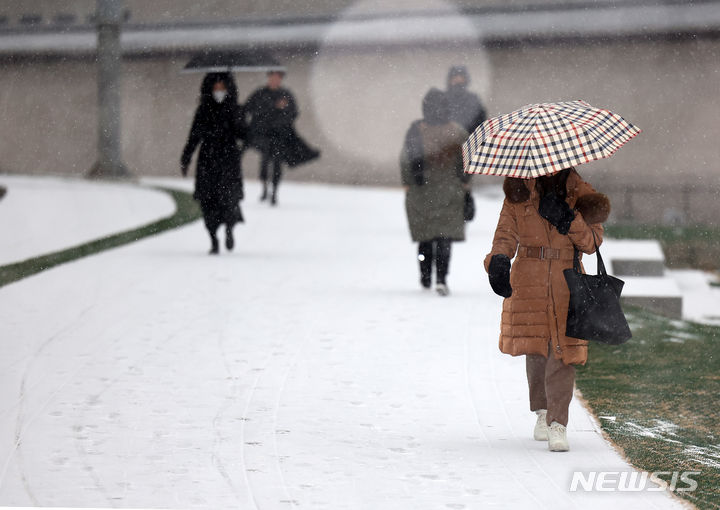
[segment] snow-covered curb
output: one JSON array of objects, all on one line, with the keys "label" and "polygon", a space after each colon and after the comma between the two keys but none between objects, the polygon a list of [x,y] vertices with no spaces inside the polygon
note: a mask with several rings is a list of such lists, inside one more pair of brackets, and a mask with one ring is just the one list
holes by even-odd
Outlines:
[{"label": "snow-covered curb", "polygon": [[36,177],[0,175],[0,183],[8,190],[0,205],[0,265],[5,265],[77,245],[95,239],[145,225],[173,214],[176,210],[174,201],[164,192],[131,184],[111,183],[54,177]]}]

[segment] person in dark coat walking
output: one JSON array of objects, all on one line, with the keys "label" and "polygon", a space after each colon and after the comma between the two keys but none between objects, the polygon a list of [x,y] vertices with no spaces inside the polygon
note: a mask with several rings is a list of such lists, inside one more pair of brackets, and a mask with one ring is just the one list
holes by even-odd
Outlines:
[{"label": "person in dark coat walking", "polygon": [[436,271],[436,290],[442,297],[448,294],[446,279],[449,269],[452,242],[465,240],[465,221],[464,214],[465,192],[469,187],[470,176],[463,172],[462,152],[461,147],[468,134],[461,126],[451,121],[447,96],[443,91],[433,88],[426,95],[423,101],[423,119],[413,122],[407,133],[401,157],[401,178],[406,191],[406,211],[412,239],[419,243],[418,252],[422,288],[430,288],[434,262]]},{"label": "person in dark coat walking", "polygon": [[195,113],[189,136],[181,156],[181,172],[186,177],[193,152],[200,145],[199,155],[197,161],[194,198],[199,202],[211,240],[211,254],[217,254],[219,250],[217,230],[223,222],[226,227],[226,248],[231,251],[234,247],[233,229],[236,222],[243,220],[239,204],[244,195],[241,162],[241,152],[236,139],[245,139],[246,129],[237,100],[237,88],[230,73],[208,73],[201,84],[200,103]]},{"label": "person in dark coat walking", "polygon": [[250,144],[261,152],[261,159],[259,177],[263,184],[263,189],[261,198],[264,202],[268,197],[268,189],[269,167],[272,166],[272,180],[273,188],[271,196],[271,204],[276,206],[278,188],[282,175],[282,166],[285,141],[289,136],[294,135],[293,123],[298,116],[297,104],[293,95],[289,90],[281,86],[285,74],[280,71],[272,71],[267,73],[267,85],[256,90],[248,99],[245,105],[243,113],[244,118],[250,117],[249,127],[250,139]]},{"label": "person in dark coat walking", "polygon": [[470,80],[469,74],[465,66],[454,66],[450,68],[447,79],[447,94],[450,110],[450,119],[459,124],[467,131],[471,133],[481,124],[487,119],[487,113],[485,109],[477,95],[467,90]]}]

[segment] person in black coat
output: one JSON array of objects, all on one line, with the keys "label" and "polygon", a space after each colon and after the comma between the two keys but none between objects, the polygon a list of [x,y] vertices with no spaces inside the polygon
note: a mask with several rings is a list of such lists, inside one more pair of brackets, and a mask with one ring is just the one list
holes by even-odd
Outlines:
[{"label": "person in black coat", "polygon": [[455,122],[461,125],[467,132],[472,134],[476,128],[486,120],[487,114],[485,109],[477,95],[467,90],[470,80],[469,74],[465,66],[454,66],[449,69],[447,80],[447,96],[450,108],[450,119]]},{"label": "person in black coat", "polygon": [[293,95],[289,90],[281,86],[285,73],[278,71],[267,72],[267,85],[256,90],[247,100],[243,112],[243,117],[250,116],[249,124],[250,144],[261,152],[260,179],[263,183],[263,191],[260,199],[265,201],[268,197],[268,188],[269,166],[273,168],[272,180],[273,188],[271,199],[272,206],[277,203],[277,191],[282,175],[282,162],[288,157],[285,153],[288,139],[295,136],[293,124],[298,115],[297,104]]},{"label": "person in black coat", "polygon": [[217,254],[219,250],[217,230],[223,222],[226,227],[226,248],[231,251],[234,247],[233,228],[236,222],[243,220],[239,204],[244,195],[241,162],[241,151],[237,144],[237,138],[244,139],[246,135],[246,128],[242,116],[241,108],[237,103],[237,88],[230,73],[208,73],[201,84],[200,103],[195,113],[189,136],[181,156],[181,172],[186,177],[193,152],[200,145],[199,155],[197,161],[194,198],[199,202],[211,240],[211,254]]}]

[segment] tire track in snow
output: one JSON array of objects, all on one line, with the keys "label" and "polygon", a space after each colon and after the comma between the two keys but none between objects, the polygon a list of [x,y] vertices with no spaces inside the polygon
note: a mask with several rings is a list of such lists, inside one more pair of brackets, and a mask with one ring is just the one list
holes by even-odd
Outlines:
[{"label": "tire track in snow", "polygon": [[[83,310],[72,320],[66,325],[59,330],[52,334],[44,341],[40,345],[36,350],[14,361],[9,365],[3,367],[0,371],[4,371],[11,367],[19,364],[28,360],[28,363],[23,372],[21,381],[25,381],[29,369],[34,363],[38,355],[48,346],[60,337],[73,331],[85,317],[95,306],[94,303]],[[0,410],[0,417],[18,407],[21,403],[23,399],[19,399],[10,406],[4,409]],[[0,482],[3,480],[0,476]]]},{"label": "tire track in snow", "polygon": [[283,458],[280,453],[278,442],[278,416],[283,394],[286,389],[290,374],[295,371],[300,361],[304,360],[310,341],[316,332],[316,328],[321,321],[315,307],[312,307],[313,312],[312,319],[306,322],[307,328],[302,336],[302,340],[294,351],[290,361],[285,367],[275,402],[273,416],[273,442],[278,473],[280,477],[283,488],[287,495],[287,499],[281,502],[288,503],[293,508],[300,506],[300,502],[293,498],[286,480],[282,466]]},{"label": "tire track in snow", "polygon": [[[16,404],[7,410],[17,407],[18,413],[16,422],[15,439],[13,448],[0,475],[0,487],[2,487],[6,474],[13,457],[16,459],[26,493],[34,501],[36,506],[40,505],[33,493],[24,465],[24,459],[22,449],[22,442],[30,427],[44,412],[64,389],[79,376],[84,369],[96,358],[97,354],[107,348],[107,344],[99,344],[87,354],[88,359],[84,360],[50,395],[39,407],[37,411],[29,418],[23,417],[23,406],[28,397],[30,389],[27,388],[27,381],[34,369],[35,364],[43,352],[57,341],[64,338],[70,333],[79,328],[88,315],[97,308],[98,304],[94,302],[85,308],[67,325],[59,330],[46,340],[36,349],[26,367],[20,382],[21,394]],[[108,298],[114,302],[124,302],[118,298],[123,295],[123,290],[117,290]],[[105,489],[96,483],[96,487],[99,491],[107,496]],[[90,475],[94,482],[99,482],[89,470]],[[125,301],[125,308],[131,308],[131,304]],[[112,344],[117,344],[119,337]]]},{"label": "tire track in snow", "polygon": [[270,364],[271,356],[270,354],[267,359],[260,370],[259,370],[248,395],[242,415],[240,430],[240,451],[241,465],[251,501],[255,510],[259,510],[259,508],[248,473],[249,469],[246,460],[246,436],[245,432],[246,424],[250,419],[248,415],[254,394],[257,389],[263,371],[265,371]]},{"label": "tire track in snow", "polygon": [[[297,365],[300,359],[300,353],[305,350],[311,336],[314,331],[318,320],[317,315],[313,314],[312,319],[306,322],[307,327],[296,347],[291,355],[285,357],[280,366],[277,379],[280,383],[275,386],[276,395],[272,411],[271,430],[264,433],[272,436],[273,448],[275,460],[275,469],[285,496],[279,503],[294,508],[300,504],[292,496],[285,480],[282,464],[282,460],[277,442],[277,416],[285,387],[290,374]],[[262,378],[268,378],[268,374],[274,374],[275,358],[279,358],[274,353],[275,345],[271,344],[267,361],[259,372],[254,385],[248,397],[243,415],[245,419],[242,423],[242,439],[243,459],[247,458],[245,453],[250,445],[246,440],[246,434],[247,423],[250,422],[250,428],[254,427],[259,421],[249,417],[250,409],[257,395],[257,389]],[[264,481],[261,485],[265,488],[275,486]],[[264,444],[253,444],[253,449],[265,445]],[[250,472],[244,460],[245,473]],[[253,485],[248,474],[247,478],[249,486]],[[259,509],[257,498],[253,498],[255,505]],[[267,498],[276,498],[275,493]],[[267,430],[267,423],[259,426],[265,425]],[[262,431],[258,435],[263,436]]]},{"label": "tire track in snow", "polygon": [[1,412],[0,416],[17,408],[14,438],[14,444],[0,474],[0,488],[4,483],[6,474],[13,457],[15,456],[24,489],[26,493],[35,506],[40,505],[31,488],[25,468],[22,452],[22,443],[23,437],[32,423],[37,419],[59,392],[69,383],[70,379],[58,387],[32,417],[25,419],[24,414],[24,405],[27,394],[27,379],[41,353],[57,339],[76,328],[79,322],[93,309],[95,305],[90,305],[79,313],[74,320],[41,343],[34,353],[27,356],[23,360],[30,358],[21,378],[18,398],[15,404]]},{"label": "tire track in snow", "polygon": [[[80,409],[77,421],[80,423],[86,423],[85,417],[88,410],[92,410],[93,402],[98,402],[100,397],[120,382],[123,381],[123,377],[127,373],[123,373],[112,379],[103,382],[104,387],[99,391],[93,393],[90,399],[85,401]],[[95,488],[112,508],[118,508],[116,499],[112,497],[101,478],[96,472],[94,463],[83,460],[83,469],[93,481]],[[87,425],[77,425],[73,428],[75,433],[73,436],[75,443],[75,449],[81,459],[88,459],[88,449],[83,446],[82,442],[90,438],[84,438],[79,435],[84,429],[92,429]],[[104,347],[111,351],[115,351],[115,347],[125,338],[127,338],[127,330],[122,330],[118,332],[117,337],[109,346]],[[147,360],[152,354],[146,352],[144,356],[138,357],[133,360],[135,365],[143,366],[143,361]],[[167,340],[172,339],[177,333],[177,331],[168,333]],[[82,369],[87,367],[93,359],[92,358],[84,362]]]},{"label": "tire track in snow", "polygon": [[239,385],[237,381],[241,378],[236,376],[228,362],[228,354],[224,347],[225,335],[225,330],[223,329],[221,335],[217,340],[217,343],[225,370],[228,378],[233,381],[230,386],[230,391],[224,402],[218,410],[213,419],[213,430],[215,439],[211,456],[213,464],[232,491],[239,503],[241,499],[241,494],[238,488],[228,472],[224,460],[220,451],[222,442],[222,434],[220,430],[220,426],[227,411],[237,402],[239,390]]}]

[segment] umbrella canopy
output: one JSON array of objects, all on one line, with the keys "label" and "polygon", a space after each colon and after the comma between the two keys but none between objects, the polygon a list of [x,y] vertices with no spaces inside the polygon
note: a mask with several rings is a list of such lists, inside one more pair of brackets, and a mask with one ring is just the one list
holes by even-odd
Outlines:
[{"label": "umbrella canopy", "polygon": [[276,71],[285,72],[286,68],[279,63],[273,56],[266,52],[258,50],[246,51],[212,51],[200,53],[194,56],[186,65],[182,71],[184,73],[188,73],[231,72],[259,72]]},{"label": "umbrella canopy", "polygon": [[528,105],[511,113],[490,119],[481,124],[463,145],[463,160],[466,173],[505,176],[528,179],[555,173],[569,167],[610,156],[629,140],[642,131],[617,115],[605,109],[594,108],[583,100],[569,102],[549,103]]}]

